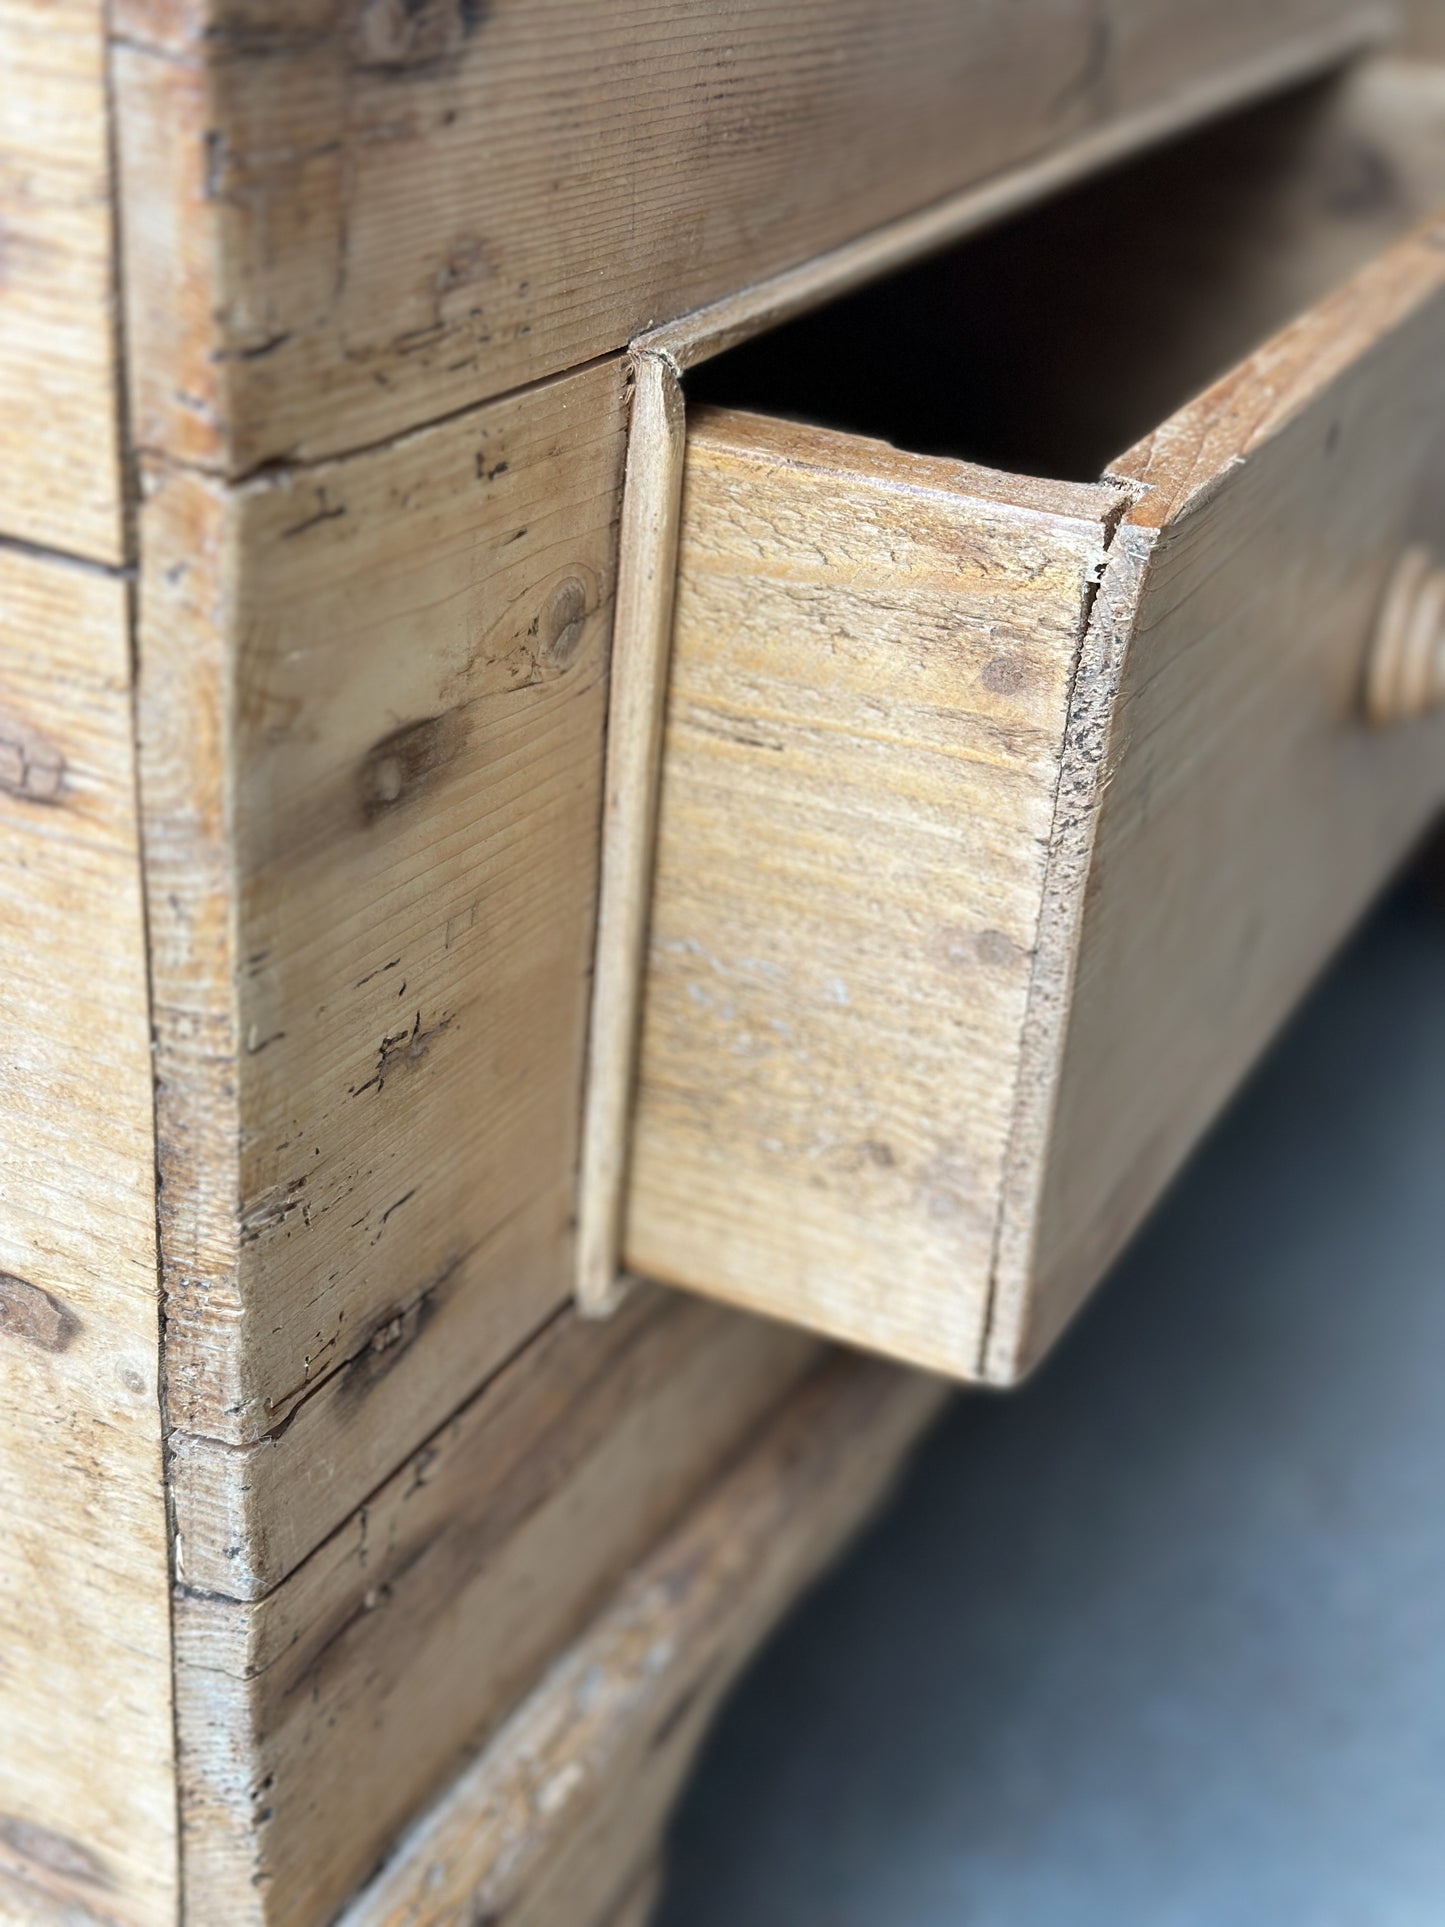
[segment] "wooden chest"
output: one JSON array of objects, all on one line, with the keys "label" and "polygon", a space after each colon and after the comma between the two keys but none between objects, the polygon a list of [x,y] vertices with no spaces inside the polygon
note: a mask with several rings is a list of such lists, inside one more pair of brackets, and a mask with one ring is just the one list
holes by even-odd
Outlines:
[{"label": "wooden chest", "polygon": [[[1445,270],[1445,80],[1359,61],[1393,25],[1374,3],[777,0],[600,9],[546,0],[0,0],[0,1065],[0,1919],[150,1926],[605,1926],[643,1919],[667,1809],[722,1693],[766,1629],[875,1502],[945,1395],[944,1381],[829,1347],[822,1333],[959,1376],[1013,1377],[1046,1345],[1442,794],[1442,736],[1430,719]],[[909,424],[864,420],[889,343],[838,304],[799,354],[785,321],[1084,183],[1075,270],[998,366],[1000,441],[960,464]],[[1027,308],[1026,250],[1048,226],[916,271],[973,278],[977,324]],[[1129,194],[1185,241],[1128,318],[1101,296],[1139,267],[1118,244]],[[962,377],[935,339],[915,349],[943,442],[965,437]],[[1209,132],[1209,178],[1170,155],[1104,172],[1254,103],[1254,115]],[[1090,385],[1088,332],[1062,323],[1089,306],[1114,348],[1109,383]],[[1050,467],[1079,396],[1091,468]]]}]

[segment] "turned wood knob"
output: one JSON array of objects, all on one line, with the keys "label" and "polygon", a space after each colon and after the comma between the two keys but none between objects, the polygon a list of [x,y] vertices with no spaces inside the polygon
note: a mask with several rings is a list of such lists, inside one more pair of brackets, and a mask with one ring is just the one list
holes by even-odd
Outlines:
[{"label": "turned wood knob", "polygon": [[1380,725],[1412,720],[1445,700],[1445,571],[1430,548],[1412,545],[1401,557],[1387,589],[1371,648],[1366,677],[1365,704],[1370,721]]}]

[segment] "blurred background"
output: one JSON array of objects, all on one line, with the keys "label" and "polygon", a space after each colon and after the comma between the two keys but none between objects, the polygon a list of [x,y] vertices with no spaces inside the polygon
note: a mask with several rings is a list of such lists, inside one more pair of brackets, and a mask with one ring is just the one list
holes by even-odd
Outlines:
[{"label": "blurred background", "polygon": [[1445,896],[1438,857],[1392,896],[1327,976],[1048,1367],[1020,1394],[957,1400],[880,1525],[773,1640],[719,1723],[673,1831],[663,1927],[1436,1927],[1445,1917]]}]

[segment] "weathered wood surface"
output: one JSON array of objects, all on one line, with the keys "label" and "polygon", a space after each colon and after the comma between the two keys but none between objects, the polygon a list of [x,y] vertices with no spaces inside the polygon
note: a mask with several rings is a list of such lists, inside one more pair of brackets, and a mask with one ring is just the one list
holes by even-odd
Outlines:
[{"label": "weathered wood surface", "polygon": [[238,490],[156,466],[143,516],[140,731],[159,1088],[162,1253],[167,1293],[168,1414],[180,1437],[175,1472],[180,1568],[187,1583],[246,1597],[276,1583],[570,1295],[572,1198],[595,885],[606,685],[625,403],[623,366],[614,360],[350,460],[267,477]]},{"label": "weathered wood surface", "polygon": [[150,1043],[135,798],[126,586],[102,570],[0,550],[0,925],[6,936],[0,982],[0,1645],[0,1916],[162,1927],[174,1918],[176,1871],[168,1564],[162,1472]]},{"label": "weathered wood surface", "polygon": [[966,1376],[978,1370],[1002,1176],[1065,718],[1087,601],[1122,499],[1114,489],[1033,482],[752,416],[698,409],[690,423],[649,965],[624,1251],[629,1267]]},{"label": "weathered wood surface", "polygon": [[[816,1357],[816,1345],[798,1334],[663,1293],[644,1292],[608,1325],[582,1324],[569,1309],[472,1403],[447,1422],[279,1589],[252,1605],[183,1590],[176,1607],[178,1708],[183,1742],[186,1900],[193,1919],[300,1927],[328,1918],[368,1874],[386,1845],[528,1689],[602,1596]],[[650,1843],[648,1823],[638,1822],[635,1847]]]},{"label": "weathered wood surface", "polygon": [[0,533],[106,562],[120,562],[124,548],[118,421],[118,382],[104,10],[99,0],[0,0]]},{"label": "weathered wood surface", "polygon": [[1383,732],[1366,727],[1362,702],[1365,659],[1379,604],[1403,547],[1421,533],[1445,534],[1445,514],[1425,479],[1445,433],[1445,221],[1406,241],[1118,462],[1112,473],[1145,492],[1122,532],[1144,563],[1100,767],[1097,831],[1075,954],[1053,960],[1071,983],[1067,1031],[1033,1226],[1003,1237],[991,1370],[1005,1377],[1040,1356],[1368,902],[1445,799],[1445,723],[1437,716]]},{"label": "weathered wood surface", "polygon": [[935,1382],[872,1362],[838,1358],[802,1384],[741,1460],[624,1586],[344,1914],[339,1927],[434,1927],[489,1918],[522,1927],[568,1927],[592,1917],[600,1897],[624,1891],[640,1856],[658,1836],[719,1700],[776,1619],[823,1567],[886,1491],[908,1451],[940,1408],[943,1390]]},{"label": "weathered wood surface", "polygon": [[237,473],[273,458],[311,458],[362,445],[626,344],[632,336],[1200,79],[1293,46],[1321,63],[1380,29],[1386,15],[1373,0],[1174,0],[1108,0],[1100,7],[1031,0],[1004,7],[959,7],[954,0],[765,0],[760,4],[636,0],[602,11],[555,0],[436,1],[418,9],[387,0],[314,0],[286,9],[255,0],[119,0],[117,71],[127,206],[127,329],[137,355],[132,407],[140,444]]}]

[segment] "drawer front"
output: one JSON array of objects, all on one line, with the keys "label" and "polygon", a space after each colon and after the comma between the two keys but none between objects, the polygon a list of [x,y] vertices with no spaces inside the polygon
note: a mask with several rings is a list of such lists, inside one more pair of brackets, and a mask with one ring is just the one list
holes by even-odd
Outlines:
[{"label": "drawer front", "polygon": [[1008,477],[744,415],[695,411],[690,421],[654,893],[624,1251],[628,1266],[961,1377],[1011,1382],[1041,1356],[1373,892],[1445,797],[1445,730],[1435,719],[1372,728],[1360,700],[1366,655],[1388,579],[1437,506],[1424,478],[1445,426],[1445,224],[1404,240],[1120,460],[1096,489]]},{"label": "drawer front", "polygon": [[980,471],[748,416],[700,416],[689,439],[626,1255],[634,1268],[893,1349],[927,1340],[954,1370],[973,1369],[983,1322],[1070,687],[1090,586],[1104,563],[1113,489],[1038,490]]}]

